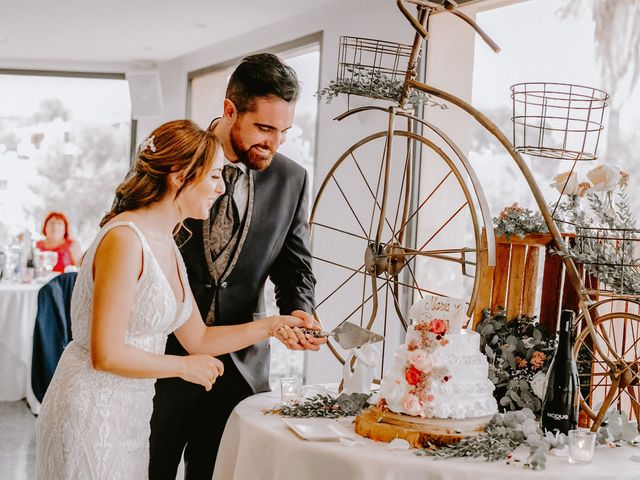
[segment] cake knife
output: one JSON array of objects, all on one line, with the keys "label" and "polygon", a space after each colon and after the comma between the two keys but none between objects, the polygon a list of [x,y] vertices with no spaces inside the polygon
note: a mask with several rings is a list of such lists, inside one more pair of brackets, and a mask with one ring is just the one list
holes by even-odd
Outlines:
[{"label": "cake knife", "polygon": [[344,349],[347,350],[368,344],[383,341],[385,337],[378,334],[367,329],[345,321],[331,331],[305,329],[301,329],[303,333],[315,337],[334,337],[335,341]]}]

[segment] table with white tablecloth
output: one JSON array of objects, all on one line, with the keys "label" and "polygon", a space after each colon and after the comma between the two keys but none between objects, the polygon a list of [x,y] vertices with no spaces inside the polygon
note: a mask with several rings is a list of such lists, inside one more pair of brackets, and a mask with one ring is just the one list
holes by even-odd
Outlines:
[{"label": "table with white tablecloth", "polygon": [[16,401],[26,397],[33,412],[37,413],[39,405],[31,389],[31,360],[33,345],[33,335],[37,309],[37,294],[44,283],[34,282],[25,284],[0,283],[0,401]]},{"label": "table with white tablecloth", "polygon": [[[546,471],[536,471],[525,469],[522,464],[508,465],[504,461],[491,463],[476,459],[457,459],[437,460],[427,457],[420,457],[407,450],[390,450],[387,444],[366,439],[351,446],[338,442],[306,441],[294,434],[278,415],[264,415],[261,410],[272,408],[278,404],[279,394],[271,392],[253,396],[240,403],[233,412],[227,423],[217,458],[213,480],[401,480],[488,480],[511,479],[565,480],[574,479],[623,480],[640,479],[640,463],[630,459],[634,455],[640,455],[640,448],[626,447],[596,449],[594,461],[587,465],[575,465],[568,462],[567,458],[548,455]],[[353,428],[349,419],[343,419],[340,423],[353,433]],[[330,422],[328,418],[316,420]]]}]

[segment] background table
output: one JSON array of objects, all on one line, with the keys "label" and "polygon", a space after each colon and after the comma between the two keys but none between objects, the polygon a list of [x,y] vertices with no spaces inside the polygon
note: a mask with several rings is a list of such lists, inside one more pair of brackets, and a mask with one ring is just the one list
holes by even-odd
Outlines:
[{"label": "background table", "polygon": [[[640,448],[625,447],[596,449],[594,463],[587,465],[570,465],[565,457],[548,456],[546,471],[534,471],[525,469],[520,465],[511,467],[504,462],[489,463],[479,460],[465,459],[436,460],[417,456],[409,451],[394,451],[387,448],[387,444],[364,440],[365,445],[347,446],[337,442],[311,442],[300,439],[287,427],[278,415],[263,415],[260,410],[273,407],[279,402],[279,395],[272,392],[253,396],[240,403],[233,412],[226,426],[217,460],[213,480],[297,480],[301,479],[310,480],[468,480],[525,479],[552,480],[587,479],[636,480],[640,478],[640,463],[629,460],[632,455],[640,455]],[[348,420],[341,423],[352,431],[352,426]]]},{"label": "background table", "polygon": [[38,282],[26,284],[12,284],[0,283],[0,401],[16,401],[26,397],[32,411],[36,414],[40,406],[31,389],[31,363],[34,327],[37,310],[37,294],[44,283]]}]

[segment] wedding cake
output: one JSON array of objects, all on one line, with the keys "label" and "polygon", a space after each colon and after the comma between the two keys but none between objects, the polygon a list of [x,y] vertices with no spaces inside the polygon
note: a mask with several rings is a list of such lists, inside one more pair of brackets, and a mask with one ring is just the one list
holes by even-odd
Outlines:
[{"label": "wedding cake", "polygon": [[[455,319],[448,320],[441,318],[427,307],[418,318],[414,318],[407,332],[406,342],[396,351],[391,369],[382,380],[380,391],[380,401],[383,406],[394,412],[430,418],[450,418],[459,419],[491,415],[497,412],[497,404],[493,396],[494,385],[488,378],[488,364],[486,358],[479,350],[480,337],[477,332],[461,330],[459,321]],[[437,298],[433,298],[433,302],[438,302]]]},{"label": "wedding cake", "polygon": [[[382,380],[377,405],[363,416],[360,427],[355,430],[369,437],[389,441],[389,434],[406,438],[415,446],[428,442],[447,443],[461,439],[467,433],[481,431],[489,418],[497,412],[497,403],[493,396],[494,385],[488,378],[488,364],[486,358],[480,351],[480,337],[478,333],[461,329],[465,319],[463,302],[455,299],[427,296],[410,309],[411,324],[408,328],[405,343],[397,347],[391,367]],[[405,427],[435,433],[431,435],[422,433],[408,437],[396,428],[402,423],[406,423]],[[381,435],[386,423],[395,425],[390,432]],[[380,424],[371,428],[371,422]]]}]

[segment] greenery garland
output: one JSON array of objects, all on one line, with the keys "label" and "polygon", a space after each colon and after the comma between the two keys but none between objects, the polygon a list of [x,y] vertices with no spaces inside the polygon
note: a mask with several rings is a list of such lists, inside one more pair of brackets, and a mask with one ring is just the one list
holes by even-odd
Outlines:
[{"label": "greenery garland", "polygon": [[286,404],[274,409],[264,411],[265,414],[276,414],[287,417],[306,418],[316,417],[331,418],[335,418],[358,415],[361,411],[369,405],[368,401],[372,394],[355,393],[349,394],[342,393],[337,398],[326,394],[318,394],[303,401]]},{"label": "greenery garland", "polygon": [[[522,466],[536,470],[544,470],[546,466],[546,455],[551,449],[567,450],[567,437],[563,434],[553,434],[549,432],[543,432],[537,424],[534,413],[528,407],[520,410],[496,414],[489,422],[484,433],[474,437],[465,438],[459,443],[442,447],[429,446],[428,448],[415,450],[417,455],[434,457],[438,459],[457,458],[481,458],[487,461],[511,460],[513,451],[520,446],[527,446],[529,450],[528,460]],[[606,415],[602,425],[597,433],[597,444],[620,446],[624,445],[637,446],[640,438],[637,421],[629,421],[628,416],[618,411],[610,410]]]},{"label": "greenery garland", "polygon": [[[347,68],[347,72],[351,73],[351,78],[343,78],[336,80],[330,82],[328,86],[319,90],[316,94],[319,98],[325,98],[328,105],[333,99],[342,94],[353,95],[359,95],[367,97],[384,99],[399,102],[403,86],[403,81],[390,78],[376,70],[372,70],[361,66]],[[447,105],[436,100],[429,94],[411,88],[407,102],[414,105],[424,104],[431,107],[438,107],[443,110],[448,109]]]}]

